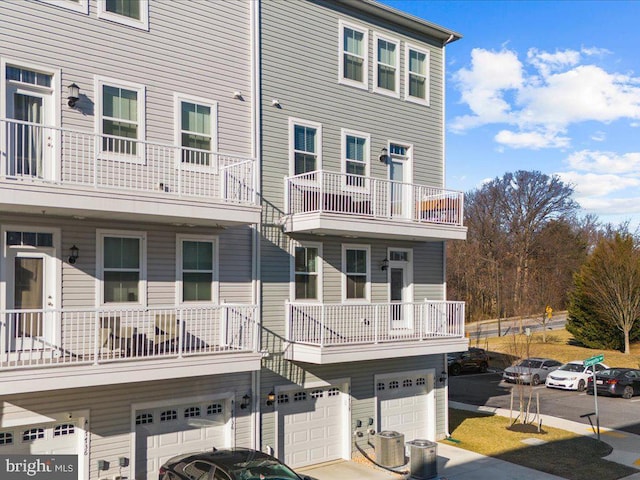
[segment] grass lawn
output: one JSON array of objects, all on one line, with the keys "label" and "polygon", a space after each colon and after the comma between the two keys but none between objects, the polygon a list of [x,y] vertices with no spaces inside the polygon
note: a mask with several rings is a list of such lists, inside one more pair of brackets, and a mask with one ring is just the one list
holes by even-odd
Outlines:
[{"label": "grass lawn", "polygon": [[[601,459],[611,452],[611,447],[605,443],[589,437],[581,436],[571,432],[543,426],[541,433],[524,433],[508,429],[509,425],[509,418],[494,415],[450,409],[449,414],[451,437],[457,441],[451,444],[465,449],[572,480],[596,479],[601,480],[614,480],[639,472],[636,469]],[[540,445],[530,445],[522,441],[528,439],[536,439],[546,442]]]}]

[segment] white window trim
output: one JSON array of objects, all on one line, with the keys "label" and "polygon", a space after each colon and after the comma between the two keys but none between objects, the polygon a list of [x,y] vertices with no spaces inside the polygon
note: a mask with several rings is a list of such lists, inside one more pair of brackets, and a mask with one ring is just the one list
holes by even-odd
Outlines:
[{"label": "white window trim", "polygon": [[[400,91],[399,87],[400,83],[400,41],[391,37],[374,32],[373,50],[373,92],[389,96],[396,98],[400,98]],[[379,60],[377,55],[378,49],[378,40],[383,40],[396,45],[395,74],[394,90],[393,91],[378,87],[378,68]]]},{"label": "white window trim", "polygon": [[49,4],[58,7],[74,11],[85,14],[89,14],[89,7],[88,0],[80,0],[76,2],[69,0],[40,0],[41,2]]},{"label": "white window trim", "polygon": [[[370,134],[342,128],[341,131],[341,163],[342,185],[345,190],[352,190],[360,192],[369,190],[369,181],[367,180],[370,176],[370,168],[371,164],[370,157]],[[364,138],[366,142],[364,154],[365,154],[364,162],[365,164],[365,177],[364,187],[361,188],[356,186],[348,185],[346,181],[347,177],[346,165],[347,161],[346,154],[346,140],[347,136],[352,136],[362,138]]]},{"label": "white window trim", "polygon": [[[339,66],[338,83],[347,85],[363,89],[368,90],[368,76],[369,48],[368,31],[365,27],[344,21],[340,19],[339,22]],[[363,54],[364,58],[363,63],[363,81],[361,82],[355,81],[344,77],[344,31],[345,27],[363,33],[363,38],[364,50]]]},{"label": "white window trim", "polygon": [[[312,242],[291,240],[290,245],[290,297],[292,302],[299,303],[323,303],[323,249],[322,251],[323,244],[320,242]],[[317,273],[318,283],[317,287],[318,299],[297,299],[295,293],[295,247],[318,248],[318,271]]]},{"label": "white window trim", "polygon": [[[95,104],[95,130],[100,137],[98,144],[98,155],[100,159],[108,156],[109,160],[118,160],[131,163],[144,164],[146,156],[145,140],[146,136],[146,125],[145,121],[146,103],[146,86],[105,77],[95,76],[94,79]],[[109,86],[127,89],[136,91],[138,95],[138,106],[137,110],[138,122],[138,131],[136,155],[129,155],[102,151],[103,119],[103,103],[102,86]]]},{"label": "white window trim", "polygon": [[[116,230],[96,229],[96,305],[99,307],[122,307],[143,306],[147,306],[147,233],[143,231]],[[105,237],[140,238],[140,268],[139,291],[139,301],[136,303],[132,302],[116,303],[104,303],[104,239]]]},{"label": "white window trim", "polygon": [[[371,298],[371,249],[370,245],[362,244],[342,244],[341,275],[342,281],[341,289],[342,303],[355,303],[370,302]],[[347,270],[346,251],[349,250],[365,250],[367,255],[367,266],[365,292],[365,298],[355,298],[351,299],[347,298]]]},{"label": "white window trim", "polygon": [[187,163],[182,163],[181,120],[181,102],[186,102],[211,107],[211,152],[218,152],[218,102],[211,100],[186,94],[174,93],[174,140],[177,147],[176,152],[176,165],[180,167],[184,170],[207,171],[212,170],[217,170],[217,156],[212,154],[210,165],[206,166],[202,165],[195,165]]},{"label": "white window trim", "polygon": [[[408,43],[405,46],[405,87],[404,98],[406,101],[428,106],[430,105],[430,54],[429,50],[415,46]],[[409,93],[410,72],[409,67],[410,57],[409,53],[412,50],[426,55],[425,61],[426,67],[425,95],[424,99],[418,97],[410,96]]]},{"label": "white window trim", "polygon": [[[215,305],[219,304],[219,240],[218,236],[176,234],[176,297],[179,305]],[[182,268],[183,264],[183,241],[210,242],[213,246],[213,255],[212,286],[211,284],[212,297],[211,301],[203,302],[185,302],[183,299],[183,287],[182,276],[183,272]]]},{"label": "white window trim", "polygon": [[322,124],[310,121],[289,117],[289,176],[295,176],[295,143],[294,126],[302,126],[315,128],[317,133],[316,136],[317,162],[316,171],[322,171]]},{"label": "white window trim", "polygon": [[147,31],[149,30],[149,0],[138,0],[140,4],[141,19],[137,20],[126,16],[113,13],[106,10],[106,0],[98,0],[97,5],[97,17],[101,19],[140,29]]}]

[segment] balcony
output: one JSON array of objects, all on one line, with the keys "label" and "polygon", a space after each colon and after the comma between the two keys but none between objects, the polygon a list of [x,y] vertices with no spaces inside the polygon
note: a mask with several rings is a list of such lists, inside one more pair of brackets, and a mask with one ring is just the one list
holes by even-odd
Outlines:
[{"label": "balcony", "polygon": [[368,177],[320,171],[316,171],[285,178],[285,210],[284,227],[286,232],[359,237],[387,238],[416,241],[466,239],[466,229],[463,225],[463,193],[439,188],[398,182]]},{"label": "balcony", "polygon": [[464,302],[438,301],[426,301],[411,303],[349,304],[323,304],[287,303],[287,323],[285,359],[317,364],[330,364],[343,362],[437,354],[466,350],[469,346],[464,331]]},{"label": "balcony", "polygon": [[209,307],[177,308],[115,309],[10,310],[0,311],[0,340],[3,347],[0,352],[0,395],[86,386],[105,385],[259,370],[261,357],[257,350],[256,305],[223,304]]},{"label": "balcony", "polygon": [[260,218],[260,211],[255,192],[255,159],[234,155],[89,133],[25,122],[0,118],[0,208],[14,212],[77,217],[208,226],[227,226],[258,223]]}]

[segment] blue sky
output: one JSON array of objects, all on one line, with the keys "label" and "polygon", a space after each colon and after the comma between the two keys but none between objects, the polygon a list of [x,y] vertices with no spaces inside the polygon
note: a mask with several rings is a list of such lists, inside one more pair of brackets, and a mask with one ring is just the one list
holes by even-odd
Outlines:
[{"label": "blue sky", "polygon": [[538,170],[549,175],[556,174],[572,186],[583,213],[595,213],[602,222],[619,223],[628,219],[634,229],[640,224],[640,28],[640,1],[505,1],[381,0],[385,4],[457,32],[464,37],[446,47],[446,143],[447,188],[466,191],[476,188],[484,181],[518,170]]}]

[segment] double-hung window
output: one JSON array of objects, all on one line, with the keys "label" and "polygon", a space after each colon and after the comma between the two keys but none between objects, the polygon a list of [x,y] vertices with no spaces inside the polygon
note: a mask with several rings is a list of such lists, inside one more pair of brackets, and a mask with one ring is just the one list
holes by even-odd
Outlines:
[{"label": "double-hung window", "polygon": [[98,79],[98,115],[96,115],[99,131],[102,136],[102,149],[103,155],[109,158],[132,161],[141,161],[144,156],[144,146],[142,142],[144,138],[144,87],[132,84]]},{"label": "double-hung window", "polygon": [[394,96],[399,96],[399,41],[375,35],[374,40],[376,51],[376,61],[374,71],[374,91]]},{"label": "double-hung window", "polygon": [[180,274],[179,280],[182,286],[181,291],[181,302],[211,302],[215,300],[214,282],[215,278],[215,261],[216,245],[215,240],[208,238],[185,238],[179,237],[178,242],[181,253]]},{"label": "double-hung window", "polygon": [[102,251],[100,260],[102,269],[102,304],[117,303],[144,303],[144,282],[145,278],[144,261],[144,234],[138,234],[114,232],[98,232],[100,245]]},{"label": "double-hung window", "polygon": [[216,128],[214,120],[217,116],[217,103],[199,99],[176,96],[176,111],[179,117],[179,124],[177,130],[177,140],[181,147],[180,161],[185,164],[204,166],[211,166],[213,158],[212,153],[215,149],[216,137]]},{"label": "double-hung window", "polygon": [[370,136],[366,134],[342,129],[343,149],[343,171],[345,174],[345,184],[348,186],[361,188],[365,187],[366,176],[368,176],[369,164],[369,142]]},{"label": "double-hung window", "polygon": [[291,144],[290,151],[291,171],[293,175],[300,175],[309,173],[321,169],[321,142],[322,128],[320,124],[293,119],[290,119],[290,138]]},{"label": "double-hung window", "polygon": [[368,32],[365,28],[339,21],[340,35],[339,82],[366,89],[368,88]]},{"label": "double-hung window", "polygon": [[320,245],[296,245],[294,248],[294,298],[297,300],[316,300],[320,299]]},{"label": "double-hung window", "polygon": [[146,30],[149,29],[148,0],[98,0],[98,17],[125,25]]},{"label": "double-hung window", "polygon": [[405,51],[406,64],[405,69],[406,73],[405,92],[405,96],[406,100],[427,105],[429,104],[429,51],[420,49],[407,44]]},{"label": "double-hung window", "polygon": [[88,5],[88,0],[40,0],[62,8],[86,14],[90,13],[89,12]]},{"label": "double-hung window", "polygon": [[369,248],[366,246],[343,245],[343,269],[344,277],[343,300],[367,300],[369,297]]}]

